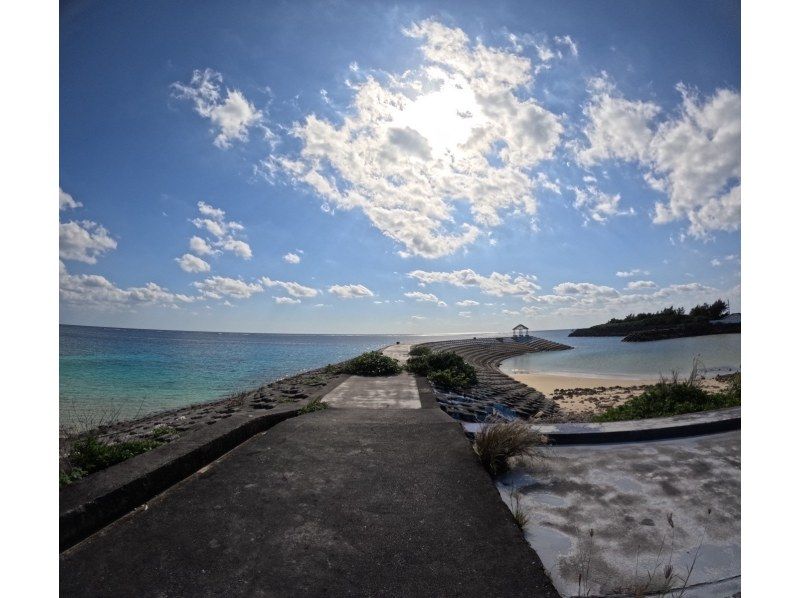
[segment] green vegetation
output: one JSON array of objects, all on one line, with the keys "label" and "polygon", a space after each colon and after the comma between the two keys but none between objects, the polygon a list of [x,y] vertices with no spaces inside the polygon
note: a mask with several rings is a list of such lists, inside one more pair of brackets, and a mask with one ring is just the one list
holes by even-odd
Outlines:
[{"label": "green vegetation", "polygon": [[101,470],[162,445],[168,442],[170,437],[178,434],[177,430],[170,426],[159,426],[152,430],[149,438],[112,444],[102,442],[94,434],[89,434],[79,437],[73,442],[67,457],[68,468],[59,472],[59,485],[64,486],[70,484],[90,474]]},{"label": "green vegetation", "polygon": [[658,312],[648,313],[630,314],[623,319],[613,318],[606,323],[573,331],[569,336],[625,336],[633,333],[663,329],[668,329],[675,335],[683,336],[680,332],[689,332],[693,334],[704,334],[703,330],[716,328],[708,322],[729,316],[729,304],[720,298],[711,304],[705,303],[693,307],[687,316],[683,307],[667,307]]},{"label": "green vegetation", "polygon": [[432,352],[429,347],[421,346],[413,346],[409,352],[409,355],[413,357],[418,356],[428,355]]},{"label": "green vegetation", "polygon": [[547,443],[547,437],[540,434],[532,429],[527,422],[520,420],[498,422],[488,422],[474,435],[473,448],[483,465],[492,476],[507,472],[511,459],[521,457],[537,457],[537,448]]},{"label": "green vegetation", "polygon": [[69,452],[69,461],[72,468],[67,476],[73,477],[72,481],[78,479],[76,470],[82,471],[84,476],[119,463],[139,454],[146,452],[164,443],[155,439],[136,440],[112,444],[107,444],[100,441],[95,436],[85,436],[75,441]]},{"label": "green vegetation", "polygon": [[400,373],[403,370],[398,361],[385,355],[378,351],[372,351],[363,354],[355,358],[344,363],[341,367],[339,371],[347,374],[365,376],[392,376]]},{"label": "green vegetation", "polygon": [[159,426],[152,431],[151,436],[156,440],[161,440],[165,437],[170,435],[177,434],[177,430],[169,426]]},{"label": "green vegetation", "polygon": [[320,397],[310,402],[305,406],[299,410],[299,414],[305,414],[327,409],[328,408],[328,404],[322,401]]},{"label": "green vegetation", "polygon": [[611,408],[602,414],[595,416],[594,421],[601,422],[618,421],[662,417],[737,406],[741,405],[741,383],[740,374],[735,374],[728,383],[727,388],[720,392],[712,393],[696,386],[696,370],[695,368],[689,378],[680,382],[674,373],[671,381],[663,378],[660,382],[646,389],[645,392],[621,405]]},{"label": "green vegetation", "polygon": [[405,366],[408,371],[418,375],[427,377],[431,383],[445,390],[460,390],[474,385],[478,382],[474,367],[466,363],[462,357],[453,352],[432,352],[426,348],[411,354]]}]

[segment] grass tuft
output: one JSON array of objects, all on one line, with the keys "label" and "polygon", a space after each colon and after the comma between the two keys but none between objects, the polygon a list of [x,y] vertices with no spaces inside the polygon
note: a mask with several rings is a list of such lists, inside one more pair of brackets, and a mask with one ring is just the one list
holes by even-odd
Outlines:
[{"label": "grass tuft", "polygon": [[301,414],[305,414],[327,409],[328,408],[328,404],[320,399],[322,398],[317,398],[310,402],[298,411]]},{"label": "grass tuft", "polygon": [[547,438],[530,428],[529,424],[521,420],[515,420],[511,422],[491,423],[482,427],[475,435],[473,447],[481,462],[493,477],[507,471],[511,460],[518,457],[532,457],[537,455],[537,448],[547,443]]}]

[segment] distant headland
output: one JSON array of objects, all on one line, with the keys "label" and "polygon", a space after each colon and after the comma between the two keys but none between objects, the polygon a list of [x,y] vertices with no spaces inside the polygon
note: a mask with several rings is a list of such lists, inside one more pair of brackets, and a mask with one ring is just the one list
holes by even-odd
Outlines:
[{"label": "distant headland", "polygon": [[630,314],[623,319],[613,318],[606,323],[575,330],[569,334],[576,337],[607,336],[621,336],[623,342],[640,342],[676,338],[741,332],[741,313],[730,314],[728,302],[719,299],[711,304],[705,303],[695,306],[686,314],[684,308],[671,306],[654,313]]}]

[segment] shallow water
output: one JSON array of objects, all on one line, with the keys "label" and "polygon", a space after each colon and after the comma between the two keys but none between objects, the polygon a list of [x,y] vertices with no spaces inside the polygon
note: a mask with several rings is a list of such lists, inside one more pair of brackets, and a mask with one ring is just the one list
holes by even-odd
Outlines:
[{"label": "shallow water", "polygon": [[639,343],[622,342],[620,337],[568,337],[570,330],[533,331],[532,335],[573,346],[573,350],[528,354],[511,358],[503,362],[501,369],[506,372],[515,371],[519,373],[568,374],[590,377],[657,378],[661,375],[669,376],[675,370],[685,377],[692,368],[693,357],[697,357],[706,376],[741,370],[741,334],[717,335],[672,339]]},{"label": "shallow water", "polygon": [[219,398],[233,392],[248,389],[270,381],[351,358],[365,351],[400,342],[418,342],[445,338],[396,335],[345,335],[228,333],[126,329],[61,325],[60,330],[60,406],[61,422],[68,425],[90,419],[128,418],[156,411]]}]

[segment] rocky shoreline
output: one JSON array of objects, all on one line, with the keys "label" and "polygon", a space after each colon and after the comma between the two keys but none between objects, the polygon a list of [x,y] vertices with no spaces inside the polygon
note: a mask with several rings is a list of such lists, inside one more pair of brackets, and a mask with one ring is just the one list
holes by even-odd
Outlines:
[{"label": "rocky shoreline", "polygon": [[178,408],[155,412],[138,418],[101,425],[91,429],[71,431],[62,429],[59,440],[60,462],[64,463],[73,442],[78,438],[89,435],[106,444],[157,438],[160,443],[172,442],[183,435],[206,426],[210,426],[235,414],[251,412],[259,414],[281,404],[294,403],[323,394],[346,376],[338,373],[336,367],[330,365],[264,384],[254,389],[233,394],[214,401],[193,404]]}]

